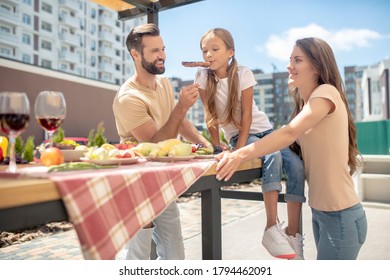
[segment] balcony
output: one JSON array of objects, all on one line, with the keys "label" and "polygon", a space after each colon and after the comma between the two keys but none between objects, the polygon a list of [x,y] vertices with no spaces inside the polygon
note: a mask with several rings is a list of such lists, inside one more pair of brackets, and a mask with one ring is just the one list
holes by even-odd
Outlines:
[{"label": "balcony", "polygon": [[72,0],[60,0],[60,6],[65,7],[74,11],[79,11],[80,9],[80,5],[76,2],[78,1]]},{"label": "balcony", "polygon": [[62,60],[73,63],[80,63],[80,58],[78,54],[77,53],[73,53],[69,51],[60,51],[59,59]]},{"label": "balcony", "polygon": [[81,39],[77,35],[66,33],[61,33],[60,36],[61,41],[62,39],[62,43],[68,44],[73,46],[80,47],[81,45]]},{"label": "balcony", "polygon": [[101,64],[100,62],[98,66],[99,72],[103,72],[112,74],[113,73],[118,71],[115,68],[114,64],[106,62],[102,62]]},{"label": "balcony", "polygon": [[99,32],[99,40],[103,40],[107,41],[111,43],[115,41],[115,35],[112,33],[104,31],[100,31],[102,32]]},{"label": "balcony", "polygon": [[115,54],[115,50],[111,48],[103,47],[101,48],[99,48],[99,50],[98,54],[101,56],[105,56],[111,58],[116,58]]},{"label": "balcony", "polygon": [[19,39],[17,35],[3,32],[0,32],[0,42],[6,45],[13,46],[11,47],[16,47],[20,45]]},{"label": "balcony", "polygon": [[19,12],[11,13],[2,9],[0,9],[0,20],[3,21],[4,21],[10,24],[16,25],[20,25],[19,16]]},{"label": "balcony", "polygon": [[81,22],[80,18],[72,17],[68,15],[63,14],[59,16],[60,23],[61,23],[68,26],[79,29],[81,26]]},{"label": "balcony", "polygon": [[103,15],[101,17],[100,15],[98,20],[99,24],[107,25],[107,26],[111,27],[115,27],[115,19],[113,19],[110,17]]}]

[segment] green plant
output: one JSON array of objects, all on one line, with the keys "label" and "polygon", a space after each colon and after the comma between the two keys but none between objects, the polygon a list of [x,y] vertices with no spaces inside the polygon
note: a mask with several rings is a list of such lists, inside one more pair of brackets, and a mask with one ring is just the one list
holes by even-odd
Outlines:
[{"label": "green plant", "polygon": [[34,141],[34,136],[29,136],[26,141],[24,146],[24,150],[23,153],[22,158],[29,162],[32,162],[34,158],[34,150],[35,146]]},{"label": "green plant", "polygon": [[94,141],[95,141],[95,145],[99,147],[108,142],[104,135],[105,130],[103,121],[98,125]]},{"label": "green plant", "polygon": [[96,131],[96,135],[95,133],[95,129],[92,129],[89,133],[87,146],[90,147],[96,146],[99,147],[108,142],[104,135],[105,130],[103,122],[100,122],[97,127]]},{"label": "green plant", "polygon": [[15,155],[19,156],[21,157],[23,153],[23,144],[24,144],[23,140],[19,135],[17,138],[16,136],[15,143]]},{"label": "green plant", "polygon": [[[211,144],[212,142],[212,140],[209,132],[208,129],[204,129],[202,132],[202,136],[206,138]],[[229,144],[225,138],[224,136],[224,132],[222,131],[220,131],[220,141],[226,143],[228,146]]]},{"label": "green plant", "polygon": [[62,142],[64,139],[65,133],[64,131],[61,127],[57,129],[57,131],[53,137],[53,142],[58,143]]},{"label": "green plant", "polygon": [[94,138],[95,129],[91,129],[89,133],[87,146],[90,147],[91,147],[95,146],[95,142],[94,140],[95,136]]}]

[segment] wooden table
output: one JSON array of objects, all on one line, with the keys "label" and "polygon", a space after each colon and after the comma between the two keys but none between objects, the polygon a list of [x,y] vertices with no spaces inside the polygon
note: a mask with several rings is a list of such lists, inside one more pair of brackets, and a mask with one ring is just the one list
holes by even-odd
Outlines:
[{"label": "wooden table", "polygon": [[[53,181],[46,179],[20,179],[20,180],[0,178],[0,231],[13,231],[19,229],[24,229],[54,221],[69,220],[68,216],[59,192]],[[215,164],[186,191],[186,193],[201,192],[202,244],[202,259],[222,259],[221,220],[221,198],[256,200],[264,200],[261,192],[251,192],[228,190],[222,190],[221,187],[226,186],[230,186],[234,183],[242,183],[249,182],[261,176],[261,161],[257,159],[242,164],[230,180],[226,182],[216,180]],[[279,201],[284,203],[284,194],[280,194]]]}]

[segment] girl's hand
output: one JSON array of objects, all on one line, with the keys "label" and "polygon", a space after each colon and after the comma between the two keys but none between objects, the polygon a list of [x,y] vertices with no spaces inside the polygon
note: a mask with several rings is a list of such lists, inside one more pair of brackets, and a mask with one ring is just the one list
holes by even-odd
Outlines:
[{"label": "girl's hand", "polygon": [[226,142],[221,142],[221,147],[223,151],[230,151],[230,146],[225,143]]},{"label": "girl's hand", "polygon": [[219,181],[223,179],[227,181],[231,178],[236,170],[237,170],[241,163],[241,159],[238,157],[236,152],[224,152],[218,155],[214,158],[218,161],[216,169],[217,173],[216,177]]}]

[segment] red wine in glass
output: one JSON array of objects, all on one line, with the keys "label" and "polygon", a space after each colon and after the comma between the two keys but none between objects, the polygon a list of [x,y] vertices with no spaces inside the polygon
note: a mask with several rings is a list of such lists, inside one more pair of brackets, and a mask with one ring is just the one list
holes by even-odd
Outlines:
[{"label": "red wine in glass", "polygon": [[66,104],[64,96],[61,92],[53,91],[44,91],[39,93],[35,101],[34,110],[35,108],[35,116],[38,122],[48,133],[51,147],[53,144],[53,135],[57,129],[61,126],[65,118],[66,114]]},{"label": "red wine in glass", "polygon": [[1,131],[7,135],[10,135],[11,133],[17,137],[20,134],[24,131],[28,124],[29,120],[29,115],[25,114],[21,114],[11,113],[1,114],[0,112],[0,125]]},{"label": "red wine in glass", "polygon": [[59,118],[38,118],[38,121],[41,126],[48,131],[54,132],[62,125],[63,121],[63,119]]},{"label": "red wine in glass", "polygon": [[15,139],[24,131],[27,126],[29,121],[30,105],[28,98],[26,93],[16,92],[0,92],[0,131],[6,134],[9,138],[10,147],[8,172],[15,173],[17,168],[16,164],[15,155]]}]

